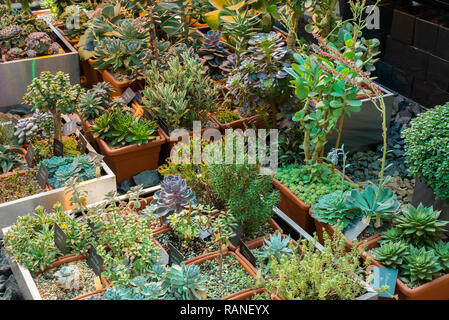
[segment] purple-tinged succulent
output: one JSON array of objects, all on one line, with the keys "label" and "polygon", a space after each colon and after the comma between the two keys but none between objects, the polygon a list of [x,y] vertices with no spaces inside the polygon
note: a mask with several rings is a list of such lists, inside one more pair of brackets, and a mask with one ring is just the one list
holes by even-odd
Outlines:
[{"label": "purple-tinged succulent", "polygon": [[53,42],[48,50],[48,54],[51,55],[61,54],[65,52],[64,51],[62,47],[56,42]]},{"label": "purple-tinged succulent", "polygon": [[51,38],[44,32],[34,32],[29,35],[26,39],[26,51],[29,56],[39,56],[47,54],[52,42]]},{"label": "purple-tinged succulent", "polygon": [[151,211],[158,216],[161,217],[173,212],[178,213],[187,208],[192,201],[192,205],[197,205],[197,200],[191,189],[187,186],[186,181],[179,176],[181,175],[170,175],[165,177],[161,186],[161,191],[158,191],[154,196],[149,209]]}]

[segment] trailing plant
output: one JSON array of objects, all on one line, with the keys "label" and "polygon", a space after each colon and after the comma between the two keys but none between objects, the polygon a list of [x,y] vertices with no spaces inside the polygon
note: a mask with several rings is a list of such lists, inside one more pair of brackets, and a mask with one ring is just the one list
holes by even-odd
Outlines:
[{"label": "trailing plant", "polygon": [[58,203],[53,206],[53,212],[48,212],[41,206],[36,207],[35,214],[19,217],[16,223],[12,225],[10,229],[4,238],[4,242],[7,253],[19,263],[33,272],[41,271],[52,264],[56,258],[63,255],[56,247],[54,240],[54,224],[57,223],[67,236],[66,246],[66,253],[87,254],[89,246],[91,234],[90,230],[86,223],[81,222],[73,213],[64,212],[61,204]]},{"label": "trailing plant", "polygon": [[1,173],[4,174],[9,172],[25,163],[23,155],[24,155],[23,150],[21,149],[15,148],[11,148],[8,146],[0,145],[0,163]]},{"label": "trailing plant", "polygon": [[206,112],[212,112],[216,110],[218,106],[218,100],[219,90],[210,80],[202,64],[198,62],[185,51],[181,56],[183,60],[182,64],[177,56],[168,61],[167,69],[161,72],[156,61],[152,61],[146,73],[147,86],[143,92],[144,96],[144,108],[149,110],[166,123],[170,131],[183,126],[191,127],[194,120],[206,120]]},{"label": "trailing plant", "polygon": [[41,165],[45,165],[49,172],[49,182],[52,187],[57,189],[58,188],[64,187],[69,178],[73,177],[77,177],[79,182],[90,180],[95,178],[98,165],[98,161],[92,160],[86,155],[81,155],[74,158],[72,157],[55,157],[43,160],[38,164],[38,171]]},{"label": "trailing plant", "polygon": [[434,211],[432,207],[425,207],[421,204],[416,208],[409,204],[407,211],[403,211],[402,214],[394,217],[396,223],[395,228],[401,232],[401,236],[407,243],[417,247],[429,247],[438,241],[445,230],[444,226],[449,225],[449,221],[438,220],[441,211]]},{"label": "trailing plant", "polygon": [[34,78],[29,86],[23,100],[33,107],[33,111],[37,109],[42,112],[49,112],[52,114],[54,123],[54,138],[62,142],[61,123],[61,115],[73,113],[76,109],[76,104],[83,91],[83,89],[78,85],[71,85],[70,82],[69,75],[59,71],[56,75],[53,75],[49,72],[42,72],[39,78]]},{"label": "trailing plant", "polygon": [[125,107],[121,111],[119,107],[112,107],[105,113],[94,121],[90,129],[94,136],[103,140],[108,143],[113,147],[118,147],[135,144],[138,145],[146,144],[150,141],[157,139],[158,135],[157,134],[158,127],[155,122],[141,117],[130,114],[120,98],[115,98],[114,102]]},{"label": "trailing plant", "polygon": [[411,127],[402,131],[402,135],[405,140],[406,156],[406,163],[409,164],[409,170],[412,175],[426,182],[429,187],[433,190],[437,198],[444,200],[449,200],[449,130],[445,122],[449,115],[449,103],[444,105],[436,106],[428,111],[411,120]]}]

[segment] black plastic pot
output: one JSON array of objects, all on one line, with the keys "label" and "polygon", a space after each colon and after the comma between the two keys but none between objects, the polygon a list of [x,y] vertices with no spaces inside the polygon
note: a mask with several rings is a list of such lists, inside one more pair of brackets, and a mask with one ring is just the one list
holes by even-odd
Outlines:
[{"label": "black plastic pot", "polygon": [[397,9],[394,9],[391,30],[391,35],[394,39],[410,45],[413,44],[413,40],[415,24],[416,17],[413,15]]},{"label": "black plastic pot", "polygon": [[[428,82],[445,91],[449,90],[449,61],[445,60],[433,55],[430,55],[429,60],[429,64],[427,72],[427,76],[426,78]],[[449,42],[447,45],[449,46]]]},{"label": "black plastic pot", "polygon": [[425,80],[428,67],[430,54],[420,49],[413,46],[408,46],[404,59],[406,63],[404,65],[405,69],[409,75],[413,76],[415,80],[417,79],[421,80]]},{"label": "black plastic pot", "polygon": [[425,51],[429,52],[434,54],[435,52],[437,42],[439,25],[421,18],[416,18],[415,24],[414,41],[414,46]]},{"label": "black plastic pot", "polygon": [[390,36],[387,36],[385,53],[385,57],[384,60],[389,63],[398,68],[402,68],[405,67],[406,59],[405,61],[404,56],[408,49],[408,46],[402,42],[394,39]]},{"label": "black plastic pot", "polygon": [[449,27],[444,26],[440,25],[439,28],[438,35],[435,52],[437,56],[442,58],[446,60],[449,60]]}]

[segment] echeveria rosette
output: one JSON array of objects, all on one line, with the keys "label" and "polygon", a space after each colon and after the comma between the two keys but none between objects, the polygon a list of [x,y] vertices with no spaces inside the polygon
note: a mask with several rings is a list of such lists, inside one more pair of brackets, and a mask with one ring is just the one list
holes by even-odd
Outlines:
[{"label": "echeveria rosette", "polygon": [[172,212],[178,213],[187,208],[188,208],[190,202],[196,206],[197,202],[196,198],[192,191],[187,185],[185,180],[179,175],[170,175],[165,177],[161,186],[161,191],[158,191],[154,196],[149,209],[151,211],[159,217],[163,217]]},{"label": "echeveria rosette", "polygon": [[404,256],[404,263],[400,271],[400,278],[405,282],[409,283],[413,286],[418,286],[431,281],[440,276],[442,268],[439,263],[438,258],[433,250],[427,250],[424,248],[419,248],[411,247],[408,255]]},{"label": "echeveria rosette", "polygon": [[403,131],[402,135],[405,140],[406,158],[406,162],[410,165],[409,170],[415,177],[424,180],[427,184],[434,192],[437,198],[448,201],[449,197],[449,102],[444,105],[436,106],[432,109],[420,115],[411,121],[411,127]]}]

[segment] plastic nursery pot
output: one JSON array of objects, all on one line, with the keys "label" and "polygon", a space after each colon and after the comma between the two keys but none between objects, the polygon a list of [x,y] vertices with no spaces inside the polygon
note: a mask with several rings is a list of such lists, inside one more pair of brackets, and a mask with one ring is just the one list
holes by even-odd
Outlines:
[{"label": "plastic nursery pot", "polygon": [[[282,235],[283,231],[282,229],[273,219],[269,219],[268,222],[273,229],[273,233],[277,231],[281,233]],[[263,240],[270,235],[265,235],[246,242],[244,243],[247,245],[253,242],[253,241],[257,241],[259,240],[263,242]],[[231,251],[236,251],[239,247],[240,246],[236,246],[231,243],[229,243],[229,246],[228,246]]]},{"label": "plastic nursery pot", "polygon": [[[445,275],[433,280],[413,289],[411,289],[402,281],[398,278],[396,284],[395,294],[397,294],[400,300],[449,300],[449,274]],[[378,267],[386,267],[374,259],[375,258],[366,251],[362,253],[362,256],[365,260],[368,256],[372,264]],[[376,239],[372,239],[368,241],[366,250],[368,250],[379,247],[381,245],[377,242],[382,238],[378,237]]]},{"label": "plastic nursery pot", "polygon": [[84,120],[78,113],[78,117],[80,118],[83,130],[84,135],[87,140],[94,148],[94,149],[98,151],[99,149],[98,144],[91,131],[90,132],[90,128],[93,126],[89,123],[89,121]]},{"label": "plastic nursery pot", "polygon": [[95,85],[101,81],[101,76],[99,72],[93,68],[91,64],[96,60],[90,59],[88,60],[82,60],[80,61],[80,65],[82,73],[86,78],[87,83],[90,88],[94,85]]},{"label": "plastic nursery pot", "polygon": [[98,71],[101,75],[103,81],[108,82],[114,88],[114,92],[112,93],[112,97],[119,97],[123,94],[125,90],[131,87],[131,88],[138,89],[140,88],[139,82],[142,83],[142,81],[137,80],[133,80],[119,81],[109,72],[106,70],[98,70]]},{"label": "plastic nursery pot", "polygon": [[[232,294],[222,298],[222,300],[244,300],[248,299],[260,291],[261,288],[248,288]],[[234,257],[244,269],[251,277],[255,278],[257,274],[257,270],[249,264],[249,263],[244,257],[237,255],[233,252],[228,251],[222,256],[226,256],[230,255]],[[195,261],[185,264],[188,265],[199,265],[203,263],[208,260],[212,260],[220,256],[220,252],[215,252],[211,253],[198,257]]]},{"label": "plastic nursery pot", "polygon": [[[59,267],[64,264],[81,260],[85,260],[89,257],[87,256],[73,254],[69,254],[69,255],[64,256],[52,263],[52,265],[39,272],[36,272],[37,275],[40,274],[44,273],[52,269]],[[90,296],[103,292],[106,289],[100,289],[102,290],[97,290],[93,292],[87,293],[76,297],[70,300],[82,300]],[[100,276],[100,279],[103,286],[105,288],[109,286],[109,283],[104,277]]]},{"label": "plastic nursery pot", "polygon": [[235,129],[233,130],[240,129],[245,130],[247,126],[247,128],[252,128],[253,123],[255,125],[257,129],[262,128],[264,125],[264,119],[261,115],[257,115],[250,117],[246,118],[242,118],[225,124],[221,123],[215,116],[211,115],[210,117],[212,121],[214,121],[219,127],[222,132],[223,132],[227,129]]},{"label": "plastic nursery pot", "polygon": [[280,181],[273,177],[272,179],[274,188],[280,192],[280,200],[278,205],[279,209],[283,212],[308,233],[312,235],[315,230],[315,226],[314,219],[309,215],[309,211],[311,206],[305,203],[298,197],[287,187],[280,182]]},{"label": "plastic nursery pot", "polygon": [[117,183],[119,184],[124,180],[138,174],[143,171],[156,169],[158,165],[160,151],[162,146],[166,141],[159,129],[159,137],[155,140],[139,146],[135,144],[115,149],[110,148],[104,140],[100,138],[96,138],[100,153],[105,156],[104,160],[114,173],[116,176]]}]

